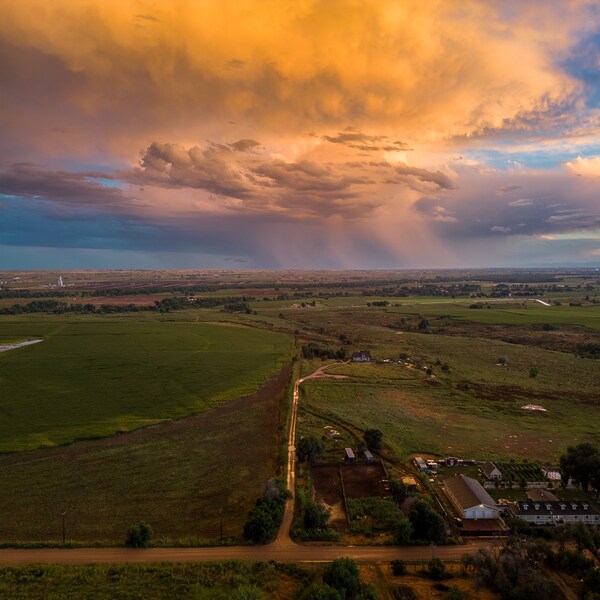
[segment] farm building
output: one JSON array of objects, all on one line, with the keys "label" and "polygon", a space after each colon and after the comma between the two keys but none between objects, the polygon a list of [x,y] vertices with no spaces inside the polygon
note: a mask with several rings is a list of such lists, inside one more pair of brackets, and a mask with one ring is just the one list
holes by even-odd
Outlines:
[{"label": "farm building", "polygon": [[420,472],[428,472],[428,467],[426,461],[420,457],[414,457],[413,461],[415,465]]},{"label": "farm building", "polygon": [[518,501],[512,509],[513,515],[530,523],[542,525],[555,523],[559,524],[568,523],[600,524],[600,512],[586,502],[549,501],[548,500],[539,502],[531,501]]},{"label": "farm building", "polygon": [[345,448],[344,450],[345,456],[345,460],[348,461],[352,461],[356,458],[355,457],[353,450],[350,448]]},{"label": "farm building", "polygon": [[464,519],[494,519],[498,516],[499,510],[495,502],[489,495],[477,480],[461,474],[444,479],[445,488],[448,496],[455,508],[462,514]]},{"label": "farm building", "polygon": [[482,470],[488,480],[494,480],[499,481],[503,478],[500,470],[493,463],[488,461],[483,465]]},{"label": "farm building", "polygon": [[373,460],[373,456],[371,452],[367,449],[363,451],[363,453],[364,459],[367,461],[371,461]]},{"label": "farm building", "polygon": [[366,350],[363,350],[358,352],[354,352],[351,357],[351,361],[354,362],[361,363],[368,362],[372,362],[372,358],[370,352]]}]

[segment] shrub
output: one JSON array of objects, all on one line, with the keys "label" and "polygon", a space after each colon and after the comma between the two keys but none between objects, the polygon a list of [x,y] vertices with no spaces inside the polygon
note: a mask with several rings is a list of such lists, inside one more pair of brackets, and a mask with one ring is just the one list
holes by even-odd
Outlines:
[{"label": "shrub", "polygon": [[356,562],[352,559],[343,557],[335,560],[326,567],[323,572],[323,580],[325,584],[339,591],[343,598],[351,597],[357,593],[360,585],[359,578],[359,570]]},{"label": "shrub", "polygon": [[406,570],[405,562],[399,559],[395,559],[390,563],[392,574],[395,576],[401,576],[405,574]]},{"label": "shrub", "polygon": [[148,547],[150,544],[152,536],[152,530],[150,525],[145,523],[141,523],[130,526],[128,530],[125,543],[128,547],[143,548]]}]

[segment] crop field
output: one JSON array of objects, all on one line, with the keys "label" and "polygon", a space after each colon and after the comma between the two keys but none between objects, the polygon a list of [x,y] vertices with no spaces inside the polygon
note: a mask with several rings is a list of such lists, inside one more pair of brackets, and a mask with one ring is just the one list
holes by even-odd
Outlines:
[{"label": "crop field", "polygon": [[155,539],[195,543],[203,539],[217,541],[220,535],[220,517],[223,521],[223,535],[240,539],[246,516],[268,479],[277,472],[283,407],[287,396],[290,368],[286,366],[254,395],[225,403],[201,414],[109,438],[76,442],[66,446],[0,456],[0,504],[3,516],[0,522],[0,542],[61,541],[61,512],[66,512],[66,540],[91,543],[95,542],[122,543],[127,529],[132,524],[143,520],[152,526]]},{"label": "crop field", "polygon": [[102,437],[201,412],[230,399],[253,393],[290,358],[291,338],[285,335],[242,326],[151,320],[95,318],[37,318],[4,319],[0,327],[0,344],[29,339],[43,339],[42,343],[0,353],[0,384],[2,391],[0,402],[0,451],[7,452],[59,445],[83,438]]}]

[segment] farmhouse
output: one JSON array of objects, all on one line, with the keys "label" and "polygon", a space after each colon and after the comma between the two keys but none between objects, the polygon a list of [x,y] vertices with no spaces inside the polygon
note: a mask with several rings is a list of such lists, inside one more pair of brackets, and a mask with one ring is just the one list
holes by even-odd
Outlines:
[{"label": "farmhouse", "polygon": [[351,357],[351,361],[357,363],[372,362],[372,358],[370,352],[366,350],[363,350],[358,352],[354,352]]},{"label": "farmhouse", "polygon": [[499,510],[495,502],[489,495],[477,480],[461,474],[444,479],[444,483],[447,494],[452,503],[464,519],[494,519],[498,516]]},{"label": "farmhouse", "polygon": [[511,509],[515,516],[530,523],[542,525],[555,523],[557,524],[581,522],[585,524],[596,525],[600,524],[600,512],[586,502],[558,501],[541,501],[539,502],[527,500],[529,501],[518,501],[515,506]]},{"label": "farmhouse", "polygon": [[488,461],[483,465],[482,470],[488,480],[494,480],[499,481],[502,479],[501,472],[493,463]]}]

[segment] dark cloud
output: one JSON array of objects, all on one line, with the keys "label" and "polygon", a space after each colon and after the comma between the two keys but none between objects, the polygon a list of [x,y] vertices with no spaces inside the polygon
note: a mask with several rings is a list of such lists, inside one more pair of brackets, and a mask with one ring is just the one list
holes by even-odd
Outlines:
[{"label": "dark cloud", "polygon": [[79,207],[113,208],[123,206],[133,199],[126,195],[118,187],[108,186],[95,181],[99,179],[110,180],[111,177],[99,172],[71,172],[46,170],[29,163],[17,163],[11,165],[0,173],[0,194],[29,198],[37,198],[66,205],[75,205]]},{"label": "dark cloud", "polygon": [[326,135],[321,136],[321,139],[331,143],[346,145],[348,147],[364,151],[401,151],[410,149],[408,144],[397,140],[391,142],[389,137],[384,135],[368,135],[355,130],[352,128],[346,128],[346,130],[334,136]]},{"label": "dark cloud", "polygon": [[415,181],[428,184],[433,184],[439,188],[448,190],[455,188],[454,184],[448,175],[438,170],[434,172],[421,168],[411,167],[402,163],[394,166],[395,175],[386,180],[387,183],[403,183],[415,188]]},{"label": "dark cloud", "polygon": [[229,145],[230,147],[238,151],[243,152],[247,152],[261,146],[260,142],[252,139],[242,139]]},{"label": "dark cloud", "polygon": [[461,181],[460,189],[438,199],[423,198],[415,203],[414,209],[428,219],[440,237],[453,240],[520,235],[548,235],[587,230],[591,232],[600,227],[600,208],[597,201],[597,191],[594,183],[555,174],[524,173],[517,176],[511,175],[512,179],[518,178],[522,183],[512,187],[519,188],[527,187],[528,197],[509,202],[498,198],[494,191],[502,188],[501,181],[504,175],[498,173],[494,175],[472,175]]},{"label": "dark cloud", "polygon": [[242,173],[229,164],[220,148],[213,146],[203,149],[195,146],[187,150],[178,144],[153,142],[143,154],[139,166],[128,172],[120,172],[118,176],[131,183],[172,188],[190,188],[203,189],[218,195],[241,199],[250,197],[253,191],[250,183]]}]

